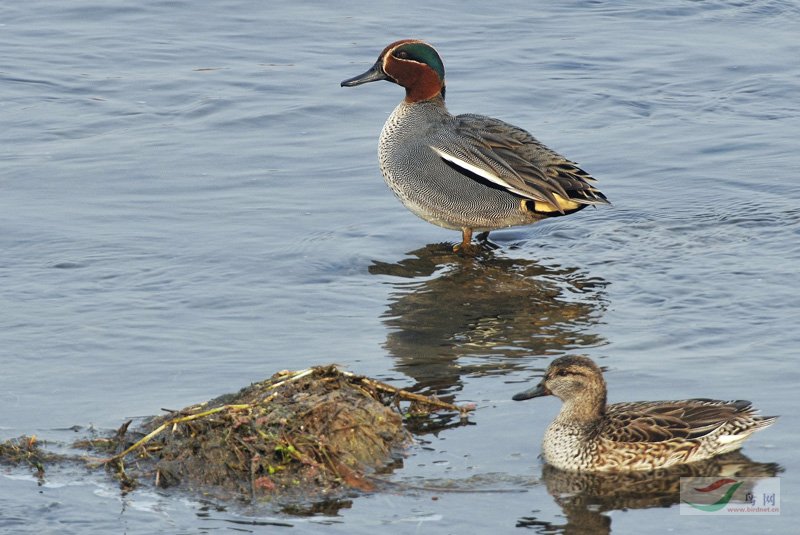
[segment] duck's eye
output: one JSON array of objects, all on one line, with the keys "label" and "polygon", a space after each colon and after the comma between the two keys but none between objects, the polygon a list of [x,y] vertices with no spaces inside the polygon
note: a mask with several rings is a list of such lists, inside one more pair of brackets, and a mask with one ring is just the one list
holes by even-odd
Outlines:
[{"label": "duck's eye", "polygon": [[561,377],[565,377],[570,375],[570,373],[568,370],[562,369],[561,370],[557,370],[555,375]]},{"label": "duck's eye", "polygon": [[395,52],[394,56],[397,58],[402,59],[408,59],[409,55],[407,51],[403,50],[398,50],[400,51]]}]

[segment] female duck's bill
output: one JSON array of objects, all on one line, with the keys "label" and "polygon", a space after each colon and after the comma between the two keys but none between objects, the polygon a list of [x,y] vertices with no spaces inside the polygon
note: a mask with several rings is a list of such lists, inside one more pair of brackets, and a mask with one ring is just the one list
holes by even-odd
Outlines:
[{"label": "female duck's bill", "polygon": [[520,401],[530,399],[537,397],[549,396],[551,394],[547,389],[544,384],[541,383],[536,386],[516,394],[511,398],[515,401]]}]

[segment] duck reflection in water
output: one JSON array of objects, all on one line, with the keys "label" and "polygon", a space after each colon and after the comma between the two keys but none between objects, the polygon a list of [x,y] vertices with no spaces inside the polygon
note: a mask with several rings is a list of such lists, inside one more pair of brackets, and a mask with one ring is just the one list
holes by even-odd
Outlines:
[{"label": "duck reflection in water", "polygon": [[[563,511],[567,522],[558,524],[542,520],[534,516],[519,518],[517,527],[530,528],[539,533],[555,533],[597,535],[611,533],[611,518],[602,513],[617,510],[641,509],[676,506],[681,502],[681,478],[717,477],[722,478],[757,478],[745,480],[732,497],[736,501],[743,501],[748,492],[752,491],[758,478],[774,477],[784,470],[779,464],[754,462],[738,450],[704,461],[647,472],[616,472],[612,473],[563,471],[546,464],[542,468],[542,479],[548,491]],[[692,485],[692,479],[683,480],[683,485]]]},{"label": "duck reflection in water", "polygon": [[530,365],[529,360],[518,359],[535,354],[547,358],[602,345],[606,342],[594,330],[606,306],[605,280],[590,276],[584,269],[547,265],[533,260],[512,258],[484,249],[476,258],[465,258],[454,254],[449,244],[434,244],[412,252],[408,258],[396,263],[373,262],[369,273],[386,277],[393,288],[388,309],[382,317],[389,330],[385,346],[390,355],[396,360],[396,368],[417,382],[413,390],[445,396],[461,389],[463,375],[501,375]]}]

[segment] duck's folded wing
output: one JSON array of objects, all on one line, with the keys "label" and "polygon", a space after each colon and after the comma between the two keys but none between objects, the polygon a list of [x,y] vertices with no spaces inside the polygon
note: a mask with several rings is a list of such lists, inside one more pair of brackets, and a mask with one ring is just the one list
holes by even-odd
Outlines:
[{"label": "duck's folded wing", "polygon": [[750,407],[750,403],[745,401],[725,402],[697,399],[669,402],[633,403],[620,403],[609,406],[607,422],[612,422],[602,430],[603,436],[612,440],[624,442],[657,442],[675,439],[693,440],[708,435],[735,418]]},{"label": "duck's folded wing", "polygon": [[592,184],[596,181],[574,163],[562,157],[539,142],[527,132],[502,121],[478,115],[460,115],[452,118],[453,122],[432,137],[431,149],[450,166],[468,177],[486,182],[493,186],[506,190],[522,198],[537,202],[541,211],[568,212],[588,204],[608,204],[606,197]]}]

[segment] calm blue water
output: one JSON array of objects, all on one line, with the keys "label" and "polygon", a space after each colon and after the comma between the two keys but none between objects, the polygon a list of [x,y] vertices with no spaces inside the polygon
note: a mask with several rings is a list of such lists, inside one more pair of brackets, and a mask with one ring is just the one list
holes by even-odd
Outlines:
[{"label": "calm blue water", "polygon": [[[538,440],[559,406],[552,398],[514,404],[509,397],[539,376],[553,356],[584,353],[606,366],[611,401],[699,396],[752,399],[765,413],[783,416],[776,426],[754,437],[742,451],[754,461],[780,463],[783,513],[780,517],[684,517],[675,508],[618,508],[607,513],[613,532],[795,533],[800,492],[798,393],[800,222],[797,139],[800,134],[800,9],[794,2],[506,2],[501,10],[486,3],[301,2],[290,5],[255,2],[79,2],[4,2],[0,16],[0,439],[29,434],[60,443],[76,437],[70,426],[110,430],[126,419],[181,407],[231,391],[282,370],[335,362],[350,370],[445,394],[479,406],[471,425],[423,436],[391,478],[398,489],[358,498],[335,514],[300,517],[144,489],[122,497],[112,481],[77,468],[52,472],[42,488],[25,470],[2,468],[0,475],[0,530],[12,533],[266,533],[288,526],[301,533],[429,533],[558,532],[568,516],[543,484]],[[343,90],[338,81],[364,71],[386,44],[404,36],[430,39],[446,61],[450,111],[486,113],[520,125],[594,174],[615,206],[491,235],[500,247],[492,257],[470,262],[446,253],[458,235],[418,220],[398,203],[380,179],[376,158],[377,134],[403,91],[387,83]],[[414,491],[401,485],[455,487],[459,492]]]}]

